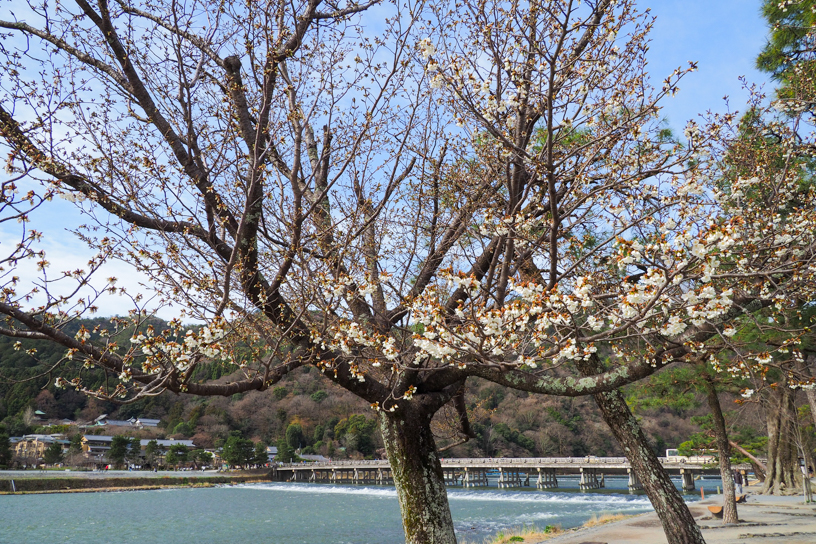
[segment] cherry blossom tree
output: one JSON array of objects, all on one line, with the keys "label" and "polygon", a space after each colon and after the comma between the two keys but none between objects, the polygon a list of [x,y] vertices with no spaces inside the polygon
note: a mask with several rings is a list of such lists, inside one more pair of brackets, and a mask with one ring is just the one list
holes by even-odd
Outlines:
[{"label": "cherry blossom tree", "polygon": [[[763,163],[725,188],[718,181],[734,115],[689,123],[680,139],[661,123],[659,101],[671,98],[691,64],[653,86],[645,72],[651,17],[625,0],[381,4],[257,1],[244,3],[79,1],[30,5],[23,15],[3,10],[0,124],[10,178],[4,196],[30,186],[29,205],[58,196],[75,202],[89,220],[74,230],[99,253],[88,268],[53,277],[35,238],[23,250],[40,261],[43,275],[35,294],[7,275],[0,311],[7,318],[2,335],[55,341],[67,349],[58,384],[122,402],[170,391],[216,396],[265,389],[304,364],[370,403],[377,416],[398,493],[407,543],[456,542],[431,420],[442,407],[454,407],[461,441],[472,436],[464,403],[465,383],[474,376],[527,392],[566,396],[592,395],[637,472],[673,543],[703,543],[702,535],[617,389],[682,359],[718,363],[712,345],[732,347],[742,319],[785,309],[788,301],[813,295],[814,194],[790,199],[795,169],[765,170]],[[145,320],[142,299],[134,293],[132,318],[115,320],[109,330],[61,331],[67,322],[89,310],[100,291],[121,293],[113,278],[95,284],[94,269],[109,259],[124,260],[148,276],[160,299],[180,305],[201,327],[138,328],[126,346],[114,341],[115,332]],[[87,392],[73,364],[100,367],[111,374],[110,387]],[[196,380],[196,368],[218,363],[237,370],[230,382]],[[49,287],[58,281],[96,290],[91,297],[56,295]],[[775,196],[760,204],[742,197],[757,187],[773,187]],[[740,364],[764,365],[767,356],[742,350]]]}]

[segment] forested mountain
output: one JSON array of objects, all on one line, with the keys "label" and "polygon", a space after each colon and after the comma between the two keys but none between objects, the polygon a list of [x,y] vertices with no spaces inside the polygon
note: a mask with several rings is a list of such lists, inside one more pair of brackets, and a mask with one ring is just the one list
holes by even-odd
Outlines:
[{"label": "forested mountain", "polygon": [[[11,435],[18,434],[28,426],[23,421],[26,409],[30,407],[44,411],[51,420],[64,418],[84,420],[92,419],[107,410],[116,411],[116,407],[97,402],[69,388],[61,389],[54,387],[54,379],[59,375],[74,371],[82,365],[66,357],[66,350],[54,343],[50,342],[11,338],[4,336],[0,338],[0,419]],[[132,335],[132,330],[125,329],[115,332],[115,318],[101,317],[72,321],[66,326],[65,333],[75,335],[82,326],[92,332],[92,338],[110,331],[113,339],[124,346]],[[82,368],[80,373],[83,384],[95,389],[102,385],[108,377],[104,371],[96,368]],[[153,323],[158,327],[164,324],[158,320],[148,320],[146,324]],[[127,412],[127,408],[123,407],[118,411]]]},{"label": "forested mountain", "polygon": [[[64,352],[48,342],[24,341],[15,349],[15,340],[0,336],[0,420],[12,436],[34,431],[37,423],[24,420],[27,408],[42,410],[50,418],[89,421],[105,413],[115,420],[142,417],[161,419],[160,432],[165,436],[193,438],[198,446],[214,446],[234,429],[251,439],[275,445],[284,436],[293,447],[330,456],[376,457],[381,444],[371,408],[364,402],[320,376],[316,370],[308,366],[289,375],[269,391],[205,398],[167,393],[122,406],[89,398],[69,388],[57,389],[53,384],[57,372],[73,361],[60,361]],[[622,455],[621,451],[589,397],[573,399],[540,396],[505,389],[477,379],[468,382],[467,403],[477,438],[446,452],[445,456],[549,456]],[[691,391],[670,391],[664,380],[658,379],[628,390],[628,399],[657,452],[676,446],[700,432],[707,412],[704,397]],[[736,406],[734,395],[723,394],[723,404],[730,413],[733,431],[752,439],[763,434],[764,422],[755,405]],[[200,378],[229,381],[238,368],[213,363],[202,365],[197,372]],[[443,411],[436,418],[434,430],[442,447],[449,442],[446,437],[454,435]],[[76,332],[83,325],[95,334],[111,325],[108,317],[75,322]],[[107,377],[101,369],[86,369],[82,373],[84,384],[97,388]],[[133,331],[122,331],[121,342],[127,342]],[[157,320],[153,325],[159,329],[164,324]]]}]

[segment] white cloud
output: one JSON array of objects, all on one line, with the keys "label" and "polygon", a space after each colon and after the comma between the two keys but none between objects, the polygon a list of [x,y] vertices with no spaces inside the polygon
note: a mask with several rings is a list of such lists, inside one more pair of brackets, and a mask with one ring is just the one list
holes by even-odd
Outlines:
[{"label": "white cloud", "polygon": [[[42,240],[36,244],[36,249],[44,251],[49,264],[46,270],[49,281],[61,277],[62,273],[79,269],[89,271],[89,261],[96,254],[87,245],[66,229],[87,221],[72,204],[56,199],[32,213],[28,226],[43,233]],[[180,307],[156,308],[157,302],[149,288],[150,283],[147,277],[125,262],[109,259],[93,273],[90,283],[99,292],[109,285],[108,277],[117,277],[116,287],[124,288],[130,296],[143,295],[141,306],[164,319],[179,317]],[[6,268],[3,284],[13,275],[20,278],[15,290],[19,296],[30,291],[37,285],[43,286],[43,271],[38,269],[39,258],[21,260],[13,269]],[[126,315],[135,307],[130,297],[105,292],[93,303],[98,307],[97,316]],[[20,241],[22,229],[21,224],[0,224],[0,254],[5,255]],[[48,289],[52,297],[70,295],[77,287],[77,281],[71,277],[48,284]],[[26,307],[38,307],[48,300],[42,291],[33,294]],[[86,287],[78,291],[74,298],[95,296],[92,288]]]}]

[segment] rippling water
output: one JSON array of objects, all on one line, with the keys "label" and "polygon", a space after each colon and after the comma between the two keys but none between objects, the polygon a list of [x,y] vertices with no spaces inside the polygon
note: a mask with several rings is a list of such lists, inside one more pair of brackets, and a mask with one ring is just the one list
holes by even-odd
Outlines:
[{"label": "rippling water", "polygon": [[[95,493],[0,496],[0,542],[88,543],[109,541],[120,543],[148,543],[245,544],[262,542],[276,544],[398,544],[404,542],[396,494],[393,488],[370,486],[342,486],[327,484],[302,484],[270,483],[222,487]],[[452,488],[448,492],[457,535],[478,542],[499,530],[526,524],[538,525],[559,524],[565,528],[580,525],[595,513],[610,512],[637,513],[651,511],[647,497],[608,489],[589,493],[574,491],[545,492],[534,490],[468,490]],[[608,480],[607,487],[625,489],[625,480]]]}]

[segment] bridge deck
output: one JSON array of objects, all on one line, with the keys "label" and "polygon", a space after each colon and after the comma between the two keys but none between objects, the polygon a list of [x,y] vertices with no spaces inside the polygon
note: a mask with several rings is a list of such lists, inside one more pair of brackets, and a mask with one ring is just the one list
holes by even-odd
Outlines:
[{"label": "bridge deck", "polygon": [[[534,473],[544,469],[562,474],[578,474],[588,469],[607,474],[627,474],[631,466],[625,457],[591,457],[509,458],[444,458],[441,462],[443,471],[459,470],[478,471],[516,471],[526,473]],[[277,471],[288,473],[305,471],[314,472],[336,471],[341,473],[357,471],[374,471],[383,470],[390,471],[390,466],[387,460],[339,460],[327,462],[299,463],[278,465]],[[712,464],[684,463],[670,463],[664,458],[659,459],[668,472],[692,472],[696,474],[719,474],[718,466]],[[735,469],[752,470],[749,465],[734,465]]]}]

